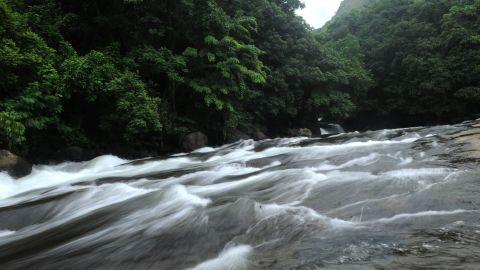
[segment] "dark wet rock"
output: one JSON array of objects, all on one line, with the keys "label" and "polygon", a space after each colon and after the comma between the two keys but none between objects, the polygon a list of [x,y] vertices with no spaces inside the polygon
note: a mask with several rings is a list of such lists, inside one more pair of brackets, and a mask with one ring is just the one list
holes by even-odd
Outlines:
[{"label": "dark wet rock", "polygon": [[233,130],[229,135],[227,141],[229,143],[237,142],[238,141],[243,140],[247,140],[251,139],[250,136],[243,132],[238,130]]},{"label": "dark wet rock", "polygon": [[290,137],[312,137],[312,132],[310,129],[306,128],[300,128],[298,129],[290,129],[287,131],[287,135]]},{"label": "dark wet rock", "polygon": [[6,150],[0,150],[0,171],[7,171],[9,175],[19,178],[30,174],[32,170],[32,165],[22,158]]},{"label": "dark wet rock", "polygon": [[257,141],[262,140],[268,139],[268,138],[264,133],[260,131],[257,131],[252,134],[252,138]]},{"label": "dark wet rock", "polygon": [[60,149],[56,152],[54,156],[54,160],[59,162],[68,161],[79,162],[88,160],[91,158],[91,154],[90,154],[84,149],[80,147],[76,146],[68,146],[70,147],[65,147]]},{"label": "dark wet rock", "polygon": [[185,136],[182,141],[182,146],[183,150],[189,152],[200,148],[205,147],[208,145],[208,138],[204,133],[200,132],[194,132]]}]

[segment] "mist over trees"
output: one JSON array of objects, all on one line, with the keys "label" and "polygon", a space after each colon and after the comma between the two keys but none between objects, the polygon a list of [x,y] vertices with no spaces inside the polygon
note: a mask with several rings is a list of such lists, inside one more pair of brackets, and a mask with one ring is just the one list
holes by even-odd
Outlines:
[{"label": "mist over trees", "polygon": [[35,156],[47,155],[52,149],[72,145],[120,154],[149,150],[161,152],[172,151],[186,133],[199,130],[205,132],[213,144],[225,143],[237,130],[247,133],[262,131],[274,135],[293,127],[315,127],[318,118],[323,117],[327,121],[348,123],[373,116],[391,120],[402,125],[453,121],[479,112],[480,90],[479,85],[480,1],[472,0],[411,1],[407,0],[375,1],[361,8],[340,14],[323,29],[314,32],[294,11],[303,6],[300,0],[106,0],[78,1],[56,0],[0,0],[0,146]]}]

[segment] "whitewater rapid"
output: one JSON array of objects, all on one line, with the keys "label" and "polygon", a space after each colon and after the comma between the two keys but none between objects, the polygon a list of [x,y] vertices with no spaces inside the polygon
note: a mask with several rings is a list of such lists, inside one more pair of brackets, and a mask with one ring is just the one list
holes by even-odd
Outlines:
[{"label": "whitewater rapid", "polygon": [[361,133],[347,133],[319,138],[294,138],[257,141],[247,140],[215,148],[203,148],[191,153],[182,153],[163,158],[153,158],[131,161],[112,156],[102,156],[86,162],[35,166],[31,174],[18,180],[0,172],[0,269],[190,269],[195,270],[306,269],[416,269],[427,266],[433,269],[480,269],[480,175],[475,162],[452,162],[448,154],[455,152],[456,145],[441,136],[465,130],[469,125],[464,123],[459,125],[374,131]]}]

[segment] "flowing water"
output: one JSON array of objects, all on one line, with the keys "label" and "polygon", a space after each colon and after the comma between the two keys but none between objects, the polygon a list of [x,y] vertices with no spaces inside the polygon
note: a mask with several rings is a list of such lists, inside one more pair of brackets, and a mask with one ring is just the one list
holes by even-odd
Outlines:
[{"label": "flowing water", "polygon": [[4,173],[0,174],[0,269],[191,269],[195,270],[286,269],[480,269],[480,174],[475,162],[469,159],[453,158],[458,151],[456,144],[442,136],[468,129],[468,125],[388,130],[360,133],[349,133],[320,138],[273,139],[258,142],[244,141],[217,148],[204,148],[192,153],[161,158],[130,161],[111,156],[102,156],[87,162],[34,167],[32,175],[14,181]]}]

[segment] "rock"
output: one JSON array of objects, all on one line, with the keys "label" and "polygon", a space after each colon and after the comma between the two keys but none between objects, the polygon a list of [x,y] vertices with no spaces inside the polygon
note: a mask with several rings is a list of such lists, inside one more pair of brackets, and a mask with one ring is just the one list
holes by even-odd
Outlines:
[{"label": "rock", "polygon": [[287,136],[290,137],[294,137],[298,136],[298,129],[290,129],[288,130],[287,131]]},{"label": "rock", "polygon": [[290,129],[287,131],[287,135],[290,137],[312,137],[312,132],[310,129],[306,128],[301,128],[299,129]]},{"label": "rock", "polygon": [[65,147],[60,149],[56,152],[54,157],[56,161],[64,162],[65,161],[81,162],[89,159],[89,156],[83,148],[76,146],[68,146],[70,147]]},{"label": "rock", "polygon": [[312,137],[312,131],[310,129],[306,128],[301,128],[303,129],[299,129],[299,136],[304,137]]},{"label": "rock", "polygon": [[0,171],[7,171],[9,175],[19,178],[30,174],[32,170],[32,165],[22,158],[6,150],[0,150]]},{"label": "rock", "polygon": [[460,155],[466,158],[475,159],[480,160],[480,124],[479,123],[472,125],[472,127],[465,131],[461,132],[451,135],[449,139],[453,139],[453,141],[457,144],[457,148],[456,155]]},{"label": "rock", "polygon": [[228,137],[227,142],[230,143],[236,142],[242,140],[247,140],[251,139],[250,136],[243,132],[236,129],[232,131],[231,131]]},{"label": "rock", "polygon": [[260,131],[257,131],[252,134],[252,138],[257,141],[262,140],[268,139],[268,138],[264,133]]},{"label": "rock", "polygon": [[184,151],[190,152],[197,149],[208,146],[208,139],[206,135],[201,132],[194,132],[185,136],[182,141],[182,147]]}]

